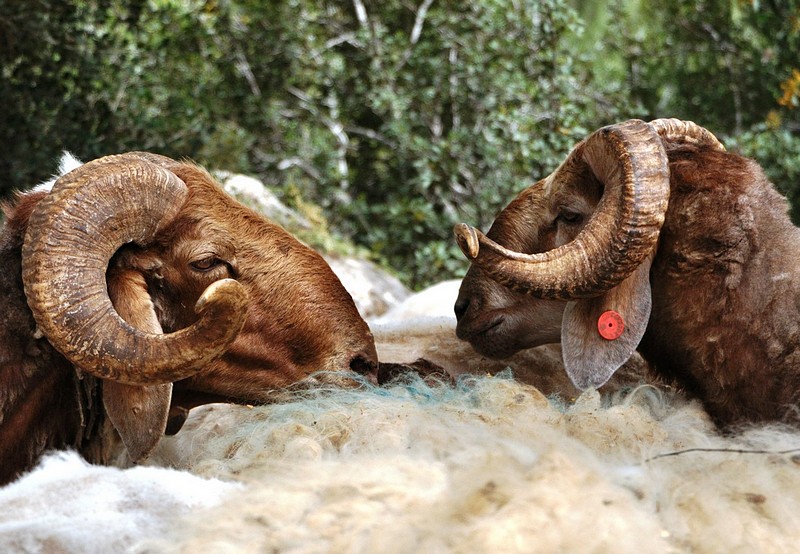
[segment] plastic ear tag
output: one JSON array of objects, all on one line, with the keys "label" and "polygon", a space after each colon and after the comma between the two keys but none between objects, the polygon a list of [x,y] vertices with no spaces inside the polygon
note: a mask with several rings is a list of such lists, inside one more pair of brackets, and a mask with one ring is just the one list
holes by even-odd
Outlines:
[{"label": "plastic ear tag", "polygon": [[622,334],[625,327],[623,318],[618,312],[611,310],[602,313],[599,318],[597,324],[599,333],[605,340],[617,340]]}]

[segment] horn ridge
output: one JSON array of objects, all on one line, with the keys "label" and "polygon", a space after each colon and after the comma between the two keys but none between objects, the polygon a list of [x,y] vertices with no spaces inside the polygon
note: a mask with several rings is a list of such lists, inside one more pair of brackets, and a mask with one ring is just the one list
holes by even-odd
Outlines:
[{"label": "horn ridge", "polygon": [[713,133],[691,121],[685,121],[674,118],[664,118],[651,121],[650,124],[664,140],[675,143],[688,144],[724,151],[725,147]]}]

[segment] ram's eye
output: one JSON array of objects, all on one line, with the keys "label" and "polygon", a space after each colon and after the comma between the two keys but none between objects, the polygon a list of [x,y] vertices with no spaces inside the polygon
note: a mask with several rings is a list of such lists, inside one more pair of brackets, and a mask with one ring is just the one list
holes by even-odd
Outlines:
[{"label": "ram's eye", "polygon": [[204,272],[212,269],[222,263],[219,259],[213,256],[210,256],[206,258],[191,262],[190,265],[195,270]]},{"label": "ram's eye", "polygon": [[562,210],[559,214],[557,219],[567,224],[571,224],[572,225],[580,223],[583,219],[583,215],[581,213],[577,212]]}]

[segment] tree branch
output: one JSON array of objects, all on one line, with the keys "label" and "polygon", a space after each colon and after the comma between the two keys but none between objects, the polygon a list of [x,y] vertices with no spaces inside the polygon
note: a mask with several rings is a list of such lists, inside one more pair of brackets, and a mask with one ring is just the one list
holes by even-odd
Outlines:
[{"label": "tree branch", "polygon": [[410,35],[409,46],[405,49],[401,58],[395,66],[394,70],[395,74],[403,68],[410,58],[413,52],[413,48],[418,42],[421,35],[428,10],[432,4],[434,0],[423,0],[416,12],[414,24]]},{"label": "tree branch", "polygon": [[415,21],[411,34],[410,39],[411,44],[414,45],[418,42],[424,23],[425,18],[428,10],[432,4],[434,0],[424,0],[418,9],[416,14]]}]

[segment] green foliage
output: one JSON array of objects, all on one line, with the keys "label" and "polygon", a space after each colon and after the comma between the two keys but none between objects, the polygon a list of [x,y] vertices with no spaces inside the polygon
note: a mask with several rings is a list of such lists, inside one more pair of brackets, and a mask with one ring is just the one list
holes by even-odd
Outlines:
[{"label": "green foliage", "polygon": [[800,224],[800,134],[791,132],[785,129],[775,129],[764,124],[755,126],[749,131],[725,141],[728,147],[738,151],[744,155],[755,159],[760,163],[769,179],[786,195],[790,202],[792,219],[796,224]]},{"label": "green foliage", "polygon": [[[433,246],[450,240],[450,228],[461,219],[488,225],[496,213],[534,175],[544,175],[555,167],[565,151],[585,133],[588,122],[613,118],[607,113],[599,113],[594,97],[602,93],[592,89],[587,65],[569,55],[564,36],[580,23],[564,2],[481,2],[457,10],[432,4],[423,17],[398,1],[386,1],[375,11],[359,13],[330,5],[327,11],[299,10],[298,17],[309,27],[293,38],[306,41],[298,48],[306,53],[287,74],[286,88],[272,96],[285,118],[274,121],[284,142],[271,165],[263,164],[260,171],[269,172],[294,164],[291,180],[308,197],[326,207],[334,227],[369,244],[371,251],[397,268],[413,286],[431,279],[430,266],[462,271],[464,267],[454,249]],[[446,258],[427,260],[418,254],[422,251]],[[285,33],[284,49],[292,48],[292,35]],[[293,160],[311,161],[313,171]],[[260,34],[255,26],[248,32]]]},{"label": "green foliage", "polygon": [[[797,54],[800,50],[800,4],[795,0],[776,2],[735,0],[640,0],[636,2],[611,1],[620,16],[615,18],[609,35],[622,58],[633,101],[642,105],[651,117],[675,117],[697,121],[714,132],[739,134],[751,126],[763,123],[768,113],[778,107],[776,102],[781,93],[780,86],[800,63]],[[794,123],[800,120],[794,115]]]},{"label": "green foliage", "polygon": [[[765,166],[796,202],[798,124],[800,27],[796,0],[768,9],[760,3],[737,0],[602,0],[484,0],[470,3],[412,0],[77,0],[71,1],[5,0],[0,6],[0,139],[6,147],[0,159],[4,190],[23,187],[49,176],[61,148],[87,159],[124,150],[149,150],[176,157],[190,157],[211,167],[255,174],[280,193],[285,201],[309,214],[318,205],[323,237],[342,235],[396,270],[413,287],[462,273],[467,266],[450,236],[453,223],[467,221],[485,228],[519,190],[553,170],[576,141],[601,125],[631,117],[677,117],[692,119],[731,139]],[[334,247],[329,239],[310,238],[316,245]]]},{"label": "green foliage", "polygon": [[[0,104],[0,142],[3,146],[0,156],[0,174],[4,181],[0,186],[15,188],[33,179],[45,178],[53,167],[53,155],[69,136],[59,121],[78,119],[78,113],[83,112],[81,99],[87,90],[85,76],[89,71],[89,65],[82,55],[80,42],[73,34],[82,24],[76,7],[68,3],[52,4],[35,0],[6,0],[0,4]],[[84,120],[84,132],[89,136],[104,133],[102,118]],[[40,167],[49,169],[41,172]]]}]

